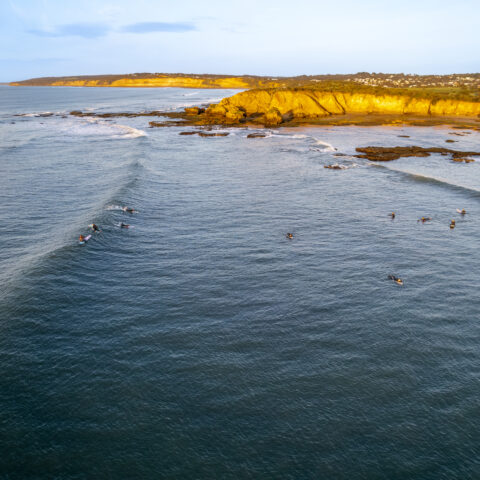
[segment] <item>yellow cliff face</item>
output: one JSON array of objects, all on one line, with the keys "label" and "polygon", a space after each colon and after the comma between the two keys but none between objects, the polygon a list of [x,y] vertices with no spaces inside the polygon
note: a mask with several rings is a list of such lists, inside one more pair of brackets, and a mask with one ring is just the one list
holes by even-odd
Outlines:
[{"label": "yellow cliff face", "polygon": [[[50,86],[98,87],[166,87],[189,88],[201,88],[244,89],[251,88],[251,86],[244,78],[240,77],[206,78],[199,77],[199,78],[183,76],[161,76],[149,78],[122,78],[114,80],[100,79],[55,80],[49,83]],[[262,86],[275,87],[280,86],[274,82],[260,82]],[[18,86],[22,84],[17,82],[12,82],[12,86]]]},{"label": "yellow cliff face", "polygon": [[471,117],[480,115],[480,102],[474,102],[451,100],[443,100],[435,101],[430,99],[414,98],[402,95],[330,92],[304,89],[292,89],[266,90],[257,89],[243,92],[222,100],[218,105],[211,105],[206,114],[224,116],[234,115],[241,111],[245,112],[246,116],[264,114],[277,110],[282,117],[305,118],[314,118],[352,113],[357,114],[386,114],[403,115],[407,114],[420,115],[462,116]]}]

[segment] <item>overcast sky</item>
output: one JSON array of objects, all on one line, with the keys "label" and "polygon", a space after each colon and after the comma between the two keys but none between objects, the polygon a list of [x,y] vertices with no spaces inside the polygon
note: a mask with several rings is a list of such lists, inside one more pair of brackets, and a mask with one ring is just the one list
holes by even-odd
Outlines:
[{"label": "overcast sky", "polygon": [[370,72],[396,72],[433,74],[480,72],[480,36],[477,31],[480,24],[480,0],[329,0],[244,0],[238,1],[218,0],[0,0],[0,82],[44,76],[147,72],[164,72],[281,75]]}]

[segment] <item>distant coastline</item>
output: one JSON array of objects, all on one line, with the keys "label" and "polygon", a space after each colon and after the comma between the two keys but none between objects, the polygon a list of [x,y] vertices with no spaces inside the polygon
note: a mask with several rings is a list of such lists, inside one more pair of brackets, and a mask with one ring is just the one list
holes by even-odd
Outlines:
[{"label": "distant coastline", "polygon": [[150,122],[151,128],[172,125],[172,119],[183,120],[183,125],[258,125],[268,127],[274,126],[323,125],[373,125],[386,124],[435,125],[458,124],[475,129],[480,129],[480,74],[459,74],[440,76],[427,76],[396,74],[369,74],[302,76],[293,77],[241,76],[197,74],[136,73],[138,74],[56,77],[43,77],[9,83],[13,86],[127,87],[134,88],[169,87],[207,89],[243,89],[241,93],[223,99],[220,103],[189,108],[182,112],[150,112],[150,116],[168,116],[168,121]]},{"label": "distant coastline", "polygon": [[178,73],[144,73],[42,77],[10,82],[11,86],[74,86],[97,87],[169,87],[192,88],[231,88],[235,89],[303,87],[335,82],[347,82],[358,86],[396,88],[420,88],[461,91],[470,90],[477,93],[480,86],[480,73],[474,73],[439,75],[424,75],[375,73],[362,72],[351,74],[304,75],[288,77],[244,75]]}]

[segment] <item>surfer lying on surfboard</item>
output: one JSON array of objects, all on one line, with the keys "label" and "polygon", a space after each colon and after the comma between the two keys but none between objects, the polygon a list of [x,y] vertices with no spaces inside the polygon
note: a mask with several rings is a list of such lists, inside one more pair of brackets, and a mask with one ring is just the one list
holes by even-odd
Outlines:
[{"label": "surfer lying on surfboard", "polygon": [[90,225],[93,231],[96,232],[100,232],[100,231],[99,227],[95,224],[94,223]]},{"label": "surfer lying on surfboard", "polygon": [[132,208],[126,206],[122,207],[123,208],[121,209],[125,212],[133,214],[133,213],[137,213],[137,211]]},{"label": "surfer lying on surfboard", "polygon": [[388,275],[388,279],[390,279],[394,281],[396,283],[400,285],[403,285],[403,280],[400,278],[393,275]]},{"label": "surfer lying on surfboard", "polygon": [[462,215],[465,215],[466,214],[466,210],[465,209],[459,210],[461,209],[456,209],[456,211]]},{"label": "surfer lying on surfboard", "polygon": [[125,224],[122,222],[121,224],[120,222],[120,227],[123,228],[128,228],[131,226],[127,224]]},{"label": "surfer lying on surfboard", "polygon": [[84,244],[91,238],[91,235],[87,235],[87,236],[80,235],[79,238],[79,244],[83,245]]},{"label": "surfer lying on surfboard", "polygon": [[430,217],[422,217],[418,220],[417,221],[417,222],[421,222],[424,223],[428,221],[430,221],[433,219]]}]

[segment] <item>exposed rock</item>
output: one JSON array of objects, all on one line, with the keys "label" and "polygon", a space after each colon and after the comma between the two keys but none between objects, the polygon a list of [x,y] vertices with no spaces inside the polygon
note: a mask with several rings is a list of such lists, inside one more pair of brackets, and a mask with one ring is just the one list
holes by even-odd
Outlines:
[{"label": "exposed rock", "polygon": [[83,117],[111,118],[114,117],[128,117],[128,118],[132,117],[155,116],[165,116],[164,112],[157,111],[143,112],[111,112],[105,113],[87,112],[77,111],[75,110],[70,112],[70,115],[74,116]]},{"label": "exposed rock", "polygon": [[448,139],[444,141],[447,143],[456,143],[456,141],[451,139]]},{"label": "exposed rock", "polygon": [[264,116],[265,122],[266,125],[270,125],[274,126],[279,124],[282,123],[283,119],[282,115],[278,109],[279,108],[273,107],[266,112]]},{"label": "exposed rock", "polygon": [[227,110],[224,105],[218,104],[212,104],[206,109],[205,113],[209,116],[225,116],[227,112]]},{"label": "exposed rock", "polygon": [[388,161],[395,160],[402,157],[428,157],[432,153],[439,153],[443,155],[451,154],[454,161],[463,161],[465,157],[476,156],[480,156],[480,152],[463,152],[444,148],[436,147],[425,148],[416,146],[400,147],[378,147],[368,146],[370,147],[356,148],[356,151],[363,154],[354,156],[358,158],[365,158],[372,161]]},{"label": "exposed rock", "polygon": [[207,137],[228,136],[229,134],[229,132],[218,132],[210,133],[202,132],[198,132],[198,135],[202,137]]},{"label": "exposed rock", "polygon": [[238,123],[245,119],[246,115],[245,110],[240,108],[232,108],[226,112],[225,117],[228,121],[235,123]]},{"label": "exposed rock", "polygon": [[323,167],[327,169],[342,170],[347,169],[347,167],[343,165],[336,164],[332,164],[330,165],[326,165]]},{"label": "exposed rock", "polygon": [[[218,132],[208,133],[204,131],[183,131],[185,132],[180,132],[179,135],[198,135],[202,137],[206,137],[227,136],[229,135],[229,132]],[[156,122],[150,122],[151,124]],[[158,125],[154,125],[152,126],[156,126]]]},{"label": "exposed rock", "polygon": [[410,138],[410,136],[408,135],[398,135],[398,137],[403,138]]},{"label": "exposed rock", "polygon": [[262,133],[252,133],[247,135],[247,138],[263,138],[267,136],[266,134]]},{"label": "exposed rock", "polygon": [[184,110],[186,114],[191,115],[197,115],[201,114],[205,112],[205,109],[200,107],[186,107]]}]

